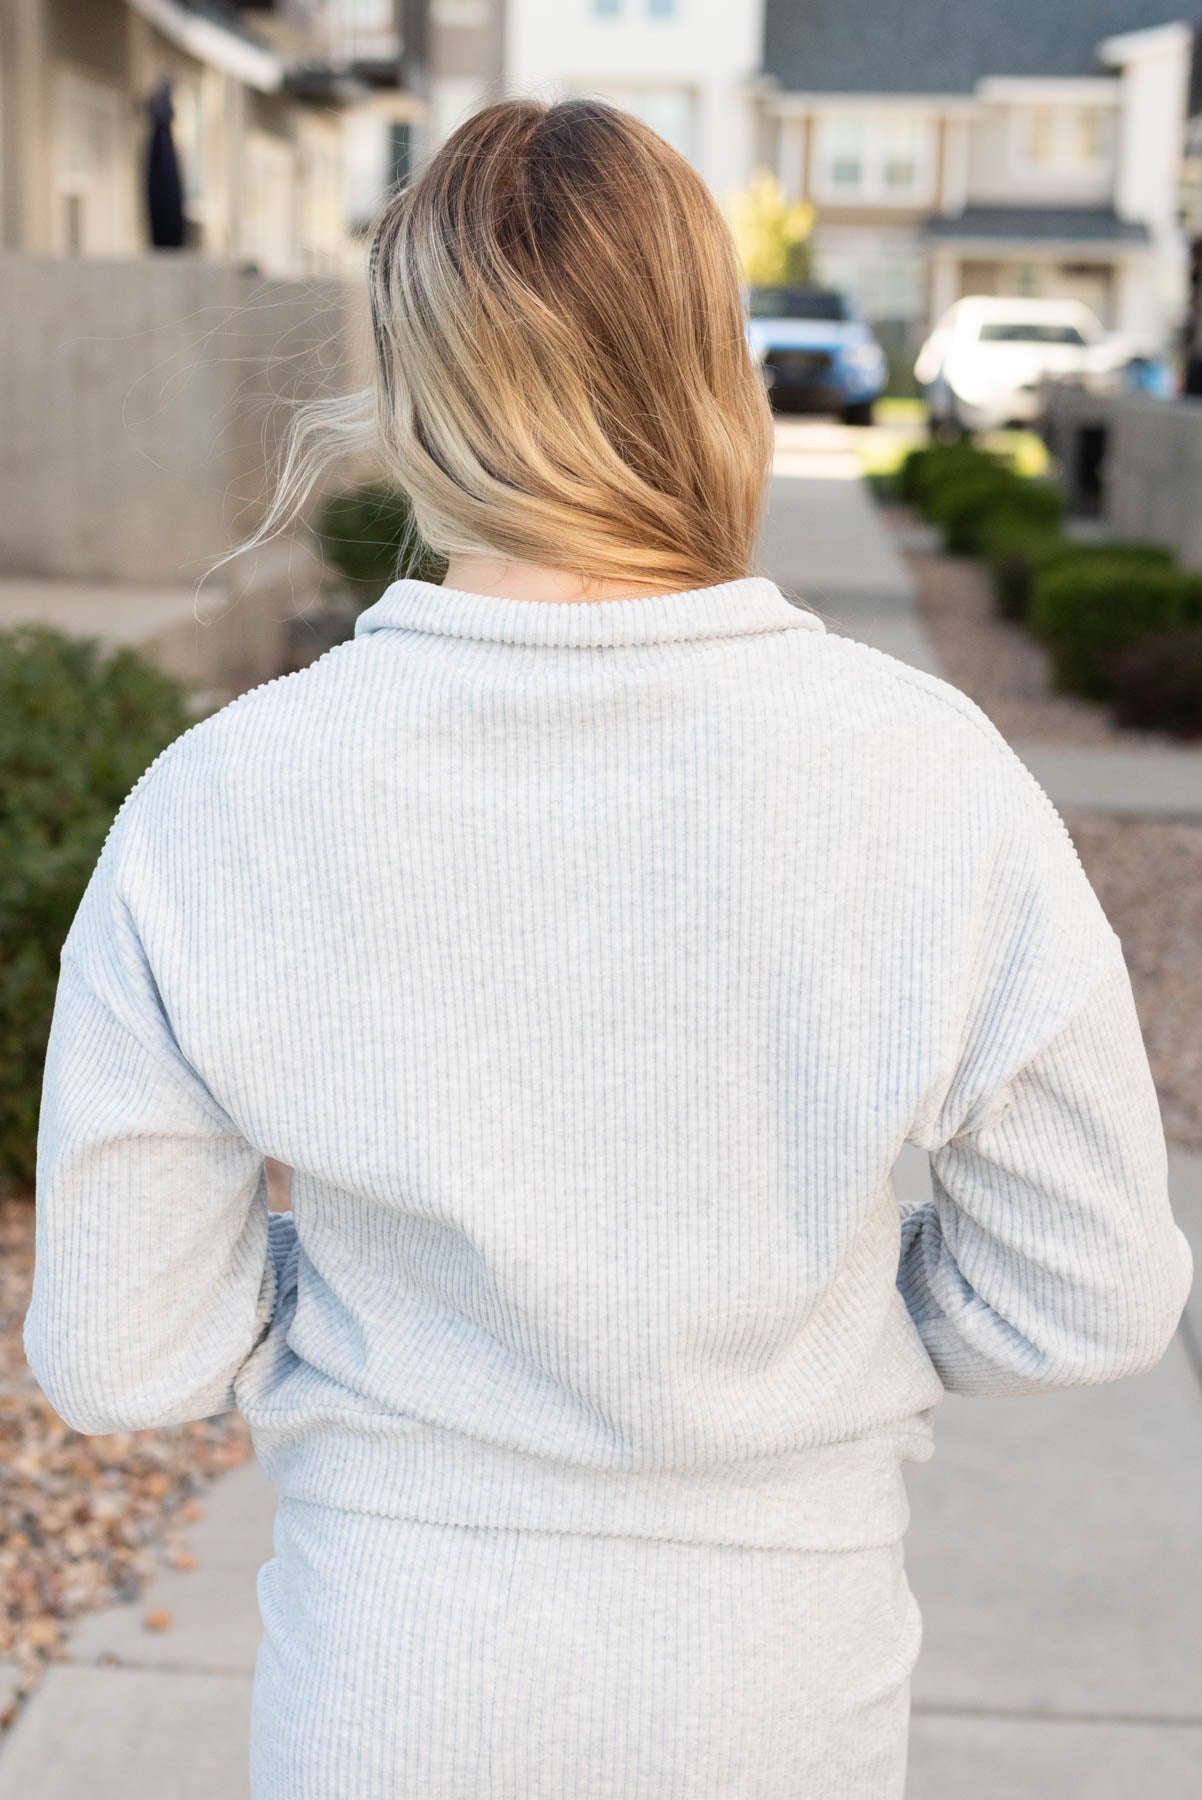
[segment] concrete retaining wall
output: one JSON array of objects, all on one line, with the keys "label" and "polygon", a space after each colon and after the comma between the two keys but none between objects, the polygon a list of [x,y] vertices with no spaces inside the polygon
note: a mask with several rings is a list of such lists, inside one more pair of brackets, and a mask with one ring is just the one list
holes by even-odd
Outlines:
[{"label": "concrete retaining wall", "polygon": [[[362,384],[370,377],[363,291],[335,277],[282,282],[185,254],[114,261],[54,258],[0,254],[0,575],[118,587],[191,585],[261,521],[270,467],[295,403]],[[311,598],[317,568],[302,540],[293,555],[275,553],[235,560],[204,585],[200,606],[223,644],[200,658],[206,675],[223,662],[259,674],[278,657],[286,615]]]},{"label": "concrete retaining wall", "polygon": [[[1074,510],[1099,512],[1109,531],[1117,537],[1159,543],[1173,550],[1184,568],[1202,570],[1202,399],[1166,400],[1140,394],[1092,394],[1068,384],[1048,383],[1044,394],[1048,444],[1065,469]],[[1099,502],[1095,507],[1081,473],[1090,465],[1090,438],[1101,446]]]}]

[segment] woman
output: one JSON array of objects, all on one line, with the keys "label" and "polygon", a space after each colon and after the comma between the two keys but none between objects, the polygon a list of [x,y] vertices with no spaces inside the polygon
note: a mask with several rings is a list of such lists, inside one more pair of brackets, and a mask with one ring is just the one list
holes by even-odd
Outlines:
[{"label": "woman", "polygon": [[[63,1418],[84,1433],[165,1425],[240,1407],[279,1496],[274,1555],[262,1568],[251,1755],[255,1800],[788,1800],[900,1796],[921,1618],[904,1573],[905,1461],[926,1461],[942,1392],[1017,1393],[1121,1378],[1156,1362],[1178,1322],[1193,1268],[1167,1199],[1165,1142],[1121,949],[1049,800],[980,711],[953,687],[836,633],[752,568],[771,447],[771,417],[744,339],[737,267],[727,232],[700,178],[647,128],[603,104],[498,103],[464,124],[382,215],[371,258],[383,448],[429,544],[448,558],[445,583],[401,579],[358,619],[354,639],[193,726],[155,761],[121,807],[66,943],[45,1078],[29,1362]],[[890,1174],[904,1142],[931,1152],[934,1197],[902,1218]],[[292,1212],[268,1215],[264,1157],[293,1167]]]}]

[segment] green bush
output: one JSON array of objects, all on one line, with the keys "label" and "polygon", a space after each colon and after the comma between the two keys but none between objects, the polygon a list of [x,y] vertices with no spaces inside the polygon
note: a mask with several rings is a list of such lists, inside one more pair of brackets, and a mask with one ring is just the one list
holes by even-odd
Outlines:
[{"label": "green bush", "polygon": [[1202,631],[1202,578],[1144,560],[1126,560],[1121,552],[1097,551],[1056,564],[1035,575],[1028,621],[1033,632],[1049,649],[1060,686],[1090,698],[1109,699],[1113,691],[1110,659],[1125,647],[1156,633]]},{"label": "green bush", "polygon": [[1002,469],[969,474],[938,488],[932,496],[927,509],[932,519],[943,528],[945,547],[952,554],[972,555],[981,552],[987,531],[1003,521],[1052,531],[1059,523],[1063,513],[1063,495],[1056,486],[1023,478]]},{"label": "green bush", "polygon": [[1054,528],[1024,523],[1005,514],[987,522],[982,534],[981,550],[990,568],[995,613],[1002,618],[1016,623],[1027,617],[1032,582],[1036,571],[1048,565],[1074,547]]},{"label": "green bush", "polygon": [[932,497],[938,489],[952,481],[984,472],[996,472],[1005,466],[999,458],[968,443],[949,444],[926,444],[917,446],[908,453],[899,467],[897,482],[899,498],[925,512]]},{"label": "green bush", "polygon": [[1155,566],[1172,567],[1172,553],[1158,545],[1115,542],[1108,545],[1087,545],[1068,539],[1052,526],[1035,524],[1003,514],[990,521],[983,532],[981,547],[991,570],[995,610],[999,617],[1018,623],[1027,620],[1034,577],[1047,568],[1074,562],[1083,562],[1099,555],[1120,555],[1126,560]]},{"label": "green bush", "polygon": [[446,567],[445,561],[419,539],[407,496],[385,484],[368,483],[327,497],[318,520],[318,535],[325,558],[339,571],[352,594],[364,605],[372,603],[394,581],[403,577],[439,581]]},{"label": "green bush", "polygon": [[5,949],[0,968],[0,1188],[33,1186],[41,1077],[57,980],[60,949],[117,809],[156,755],[193,722],[184,688],[130,649],[106,654],[97,640],[73,638],[41,626],[0,632],[0,940]]},{"label": "green bush", "polygon": [[1188,739],[1202,738],[1202,631],[1189,629],[1151,635],[1120,650],[1108,659],[1107,671],[1112,693],[1112,708],[1116,721],[1124,727],[1159,730]]}]

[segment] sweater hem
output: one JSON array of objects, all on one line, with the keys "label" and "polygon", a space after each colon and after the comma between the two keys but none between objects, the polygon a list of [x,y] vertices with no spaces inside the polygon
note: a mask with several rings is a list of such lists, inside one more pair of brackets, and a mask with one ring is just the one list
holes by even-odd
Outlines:
[{"label": "sweater hem", "polygon": [[927,1460],[934,1450],[929,1420],[921,1415],[892,1431],[699,1473],[605,1470],[569,1466],[402,1419],[384,1429],[367,1422],[322,1421],[294,1435],[249,1421],[259,1460],[279,1496],[344,1511],[472,1528],[537,1530],[587,1536],[615,1536],[767,1549],[857,1550],[885,1547],[904,1537],[911,1514],[901,1462]]}]

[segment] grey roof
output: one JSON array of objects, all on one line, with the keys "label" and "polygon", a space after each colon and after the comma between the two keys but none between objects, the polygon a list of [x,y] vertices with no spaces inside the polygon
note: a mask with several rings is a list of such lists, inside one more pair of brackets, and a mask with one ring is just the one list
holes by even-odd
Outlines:
[{"label": "grey roof", "polygon": [[927,222],[928,235],[942,239],[1100,243],[1147,243],[1148,229],[1143,223],[1121,219],[1111,208],[1009,206],[970,206],[954,215],[932,215]]},{"label": "grey roof", "polygon": [[766,0],[763,73],[776,77],[785,91],[902,94],[971,94],[981,78],[991,76],[1087,76],[1107,73],[1096,61],[1097,44],[1115,34],[1192,18],[1196,0],[1175,8],[1170,0],[909,0],[905,6],[885,6],[881,0]]}]

